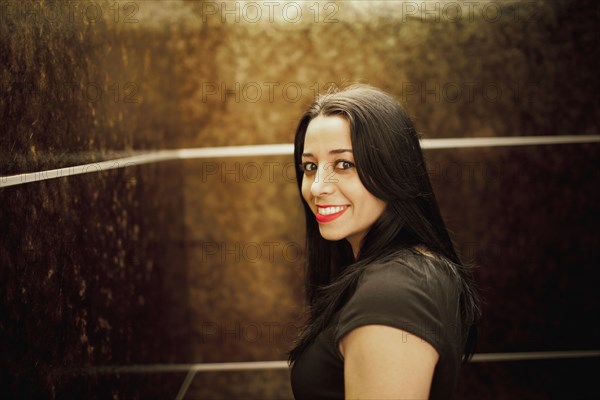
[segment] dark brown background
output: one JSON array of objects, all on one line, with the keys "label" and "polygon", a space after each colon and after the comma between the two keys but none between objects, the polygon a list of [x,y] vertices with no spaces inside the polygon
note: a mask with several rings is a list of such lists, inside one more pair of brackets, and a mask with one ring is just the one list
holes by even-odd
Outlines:
[{"label": "dark brown background", "polygon": [[[430,1],[422,18],[423,2],[388,1],[369,4],[356,1],[305,3],[298,23],[293,9],[282,19],[283,3],[275,8],[272,22],[263,1],[260,18],[244,3],[223,3],[193,1],[75,2],[70,6],[49,1],[1,1],[0,71],[1,97],[0,176],[82,164],[142,150],[291,142],[297,118],[316,93],[334,85],[363,81],[388,90],[405,104],[425,138],[598,134],[599,112],[597,67],[599,6],[593,1],[506,1],[458,2]],[[84,373],[82,368],[115,365],[284,360],[302,308],[302,216],[289,156],[166,161],[0,189],[0,398],[175,398],[186,372],[159,372],[143,374]],[[596,350],[599,336],[598,208],[598,143],[462,149],[426,150],[427,161],[442,211],[464,257],[478,265],[477,278],[485,301],[478,352]],[[599,359],[472,363],[464,368],[457,398],[559,398],[594,397],[600,394],[593,380]],[[198,374],[186,398],[291,398],[288,370]]]}]

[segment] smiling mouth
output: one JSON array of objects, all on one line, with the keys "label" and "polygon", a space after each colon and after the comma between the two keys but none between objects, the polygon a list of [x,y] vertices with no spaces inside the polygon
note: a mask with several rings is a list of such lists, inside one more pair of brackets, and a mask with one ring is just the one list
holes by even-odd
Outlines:
[{"label": "smiling mouth", "polygon": [[323,223],[329,222],[334,220],[343,214],[349,207],[347,204],[343,206],[317,206],[316,218],[318,222]]}]

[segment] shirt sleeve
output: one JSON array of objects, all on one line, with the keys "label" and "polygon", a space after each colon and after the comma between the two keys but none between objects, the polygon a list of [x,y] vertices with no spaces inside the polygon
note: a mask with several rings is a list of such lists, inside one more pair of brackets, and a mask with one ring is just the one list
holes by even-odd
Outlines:
[{"label": "shirt sleeve", "polygon": [[426,341],[434,347],[442,359],[449,343],[445,335],[449,332],[443,321],[447,321],[446,314],[459,305],[448,276],[438,268],[427,266],[409,266],[399,262],[389,262],[385,264],[369,266],[358,284],[355,292],[347,303],[341,310],[337,326],[334,334],[336,350],[340,359],[344,359],[338,349],[341,338],[355,328],[372,324],[385,325],[401,329]]}]

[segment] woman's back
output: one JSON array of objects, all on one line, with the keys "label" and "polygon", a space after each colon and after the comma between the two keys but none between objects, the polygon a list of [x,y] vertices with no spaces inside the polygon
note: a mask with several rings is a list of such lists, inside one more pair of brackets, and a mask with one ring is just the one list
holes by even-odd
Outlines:
[{"label": "woman's back", "polygon": [[432,399],[445,399],[450,397],[455,388],[468,329],[463,323],[460,310],[461,285],[460,278],[448,261],[437,258],[429,257],[409,249],[398,252],[393,259],[367,266],[359,281],[355,292],[336,314],[325,329],[295,362],[292,368],[292,388],[296,399],[344,399],[344,359],[339,350],[340,340],[353,329],[366,325],[384,325],[397,328],[429,343],[440,355],[434,372],[430,393]]}]

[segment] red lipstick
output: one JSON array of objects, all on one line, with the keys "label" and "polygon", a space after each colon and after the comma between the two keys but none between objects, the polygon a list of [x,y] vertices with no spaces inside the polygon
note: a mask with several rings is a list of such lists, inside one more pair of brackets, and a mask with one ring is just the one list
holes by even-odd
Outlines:
[{"label": "red lipstick", "polygon": [[347,206],[342,206],[345,208],[340,211],[336,213],[327,215],[323,215],[318,212],[319,207],[320,208],[337,207],[342,207],[340,206],[320,205],[318,206],[317,207],[317,213],[315,214],[316,218],[319,223],[326,223],[334,220],[341,216],[349,207]]}]

